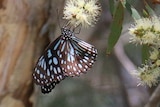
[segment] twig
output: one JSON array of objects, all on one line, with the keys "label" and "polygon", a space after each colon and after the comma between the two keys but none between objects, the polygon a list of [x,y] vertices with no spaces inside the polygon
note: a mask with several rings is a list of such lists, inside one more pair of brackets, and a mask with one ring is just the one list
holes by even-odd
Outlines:
[{"label": "twig", "polygon": [[158,86],[151,96],[148,102],[145,106],[146,107],[158,107],[158,105],[160,102],[160,83]]},{"label": "twig", "polygon": [[[133,107],[141,107],[142,102],[146,102],[148,99],[148,93],[147,93],[145,88],[143,87],[137,87],[137,85],[138,79],[130,75],[127,75],[127,73],[124,74],[122,71],[122,75],[123,81],[127,81],[128,83],[129,84],[125,84],[125,89],[127,93],[129,101],[130,106]],[[135,66],[132,62],[128,57],[124,51],[124,45],[129,42],[126,41],[128,41],[127,37],[123,35],[124,36],[121,36],[117,43],[115,47],[114,52],[118,60],[121,64],[125,70],[126,71],[130,74],[132,74],[134,73],[130,71],[137,69],[136,68]],[[123,37],[125,38],[122,38]]]},{"label": "twig", "polygon": [[130,73],[128,74],[131,74],[130,71],[136,69],[135,65],[132,63],[132,62],[127,56],[124,51],[123,46],[125,44],[122,44],[122,40],[120,38],[119,41],[117,43],[117,45],[116,45],[114,50],[115,54],[124,68]]}]

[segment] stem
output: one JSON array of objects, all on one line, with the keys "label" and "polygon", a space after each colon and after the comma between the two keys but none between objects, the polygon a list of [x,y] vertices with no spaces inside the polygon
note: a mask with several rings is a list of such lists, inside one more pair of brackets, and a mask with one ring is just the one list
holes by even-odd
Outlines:
[{"label": "stem", "polygon": [[151,96],[148,102],[145,106],[146,107],[158,107],[158,105],[160,102],[160,83],[158,86]]}]

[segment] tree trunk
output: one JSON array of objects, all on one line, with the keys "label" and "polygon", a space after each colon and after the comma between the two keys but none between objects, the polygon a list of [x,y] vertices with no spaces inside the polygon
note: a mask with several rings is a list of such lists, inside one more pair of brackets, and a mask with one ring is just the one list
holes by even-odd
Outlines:
[{"label": "tree trunk", "polygon": [[[38,46],[39,47],[38,52],[38,55],[40,53],[43,48],[42,48],[46,43],[46,39],[42,38],[38,38],[38,35],[41,28],[44,23],[49,16],[48,13],[47,13],[49,9],[47,5],[50,5],[50,0],[47,1],[45,0],[2,0],[0,2],[0,107],[32,107],[32,102],[30,99],[33,92],[32,76],[31,76],[35,62],[34,60],[35,52],[36,54],[35,50]],[[46,35],[45,38],[47,37]]]}]

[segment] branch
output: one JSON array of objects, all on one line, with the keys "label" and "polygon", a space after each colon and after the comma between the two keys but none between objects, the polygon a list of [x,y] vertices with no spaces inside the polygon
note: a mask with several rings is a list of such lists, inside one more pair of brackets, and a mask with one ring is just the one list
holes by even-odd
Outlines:
[{"label": "branch", "polygon": [[[142,103],[142,102],[146,102],[148,99],[148,94],[145,88],[143,87],[137,87],[137,85],[138,79],[132,76],[130,75],[132,74],[134,73],[131,71],[137,69],[130,59],[129,59],[124,50],[124,45],[129,42],[128,37],[128,35],[124,36],[125,35],[121,36],[116,45],[114,51],[114,55],[115,53],[116,57],[123,67],[128,73],[125,72],[121,72],[124,84],[125,84],[125,91],[126,89],[128,99],[130,106],[134,107],[137,106],[135,107],[140,107]],[[131,74],[129,75],[127,74]]]},{"label": "branch", "polygon": [[153,93],[148,102],[145,106],[146,107],[157,107],[160,102],[160,84],[159,84],[155,91]]},{"label": "branch", "polygon": [[117,45],[116,45],[114,50],[115,54],[122,65],[129,73],[130,74],[132,73],[129,71],[136,69],[135,65],[134,65],[130,59],[129,59],[125,53],[123,48],[124,46],[123,41],[121,39],[121,37],[117,43]]}]

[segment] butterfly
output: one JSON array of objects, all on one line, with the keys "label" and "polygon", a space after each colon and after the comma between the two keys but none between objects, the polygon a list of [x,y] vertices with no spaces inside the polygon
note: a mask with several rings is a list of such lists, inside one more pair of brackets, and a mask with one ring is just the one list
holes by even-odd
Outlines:
[{"label": "butterfly", "polygon": [[51,92],[55,85],[59,83],[67,77],[81,76],[79,75],[85,73],[93,66],[93,65],[96,60],[97,54],[97,49],[92,45],[88,43],[87,43],[75,36],[75,33],[69,29],[65,27],[64,27],[62,28],[61,29],[61,35],[48,46],[38,60],[33,72],[32,77],[33,75],[33,79],[36,84],[41,86],[41,92],[43,93],[47,93]]}]

